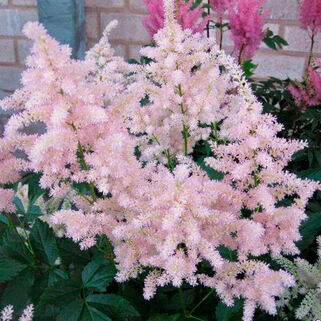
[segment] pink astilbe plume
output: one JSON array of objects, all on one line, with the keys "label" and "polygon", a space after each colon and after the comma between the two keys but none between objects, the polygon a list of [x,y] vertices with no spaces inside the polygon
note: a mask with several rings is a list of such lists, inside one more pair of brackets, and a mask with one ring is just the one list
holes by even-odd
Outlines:
[{"label": "pink astilbe plume", "polygon": [[[306,146],[305,142],[282,139],[277,136],[282,127],[273,116],[262,113],[262,106],[256,99],[234,59],[220,51],[214,40],[205,38],[189,28],[184,29],[176,15],[174,0],[165,0],[164,27],[155,34],[155,47],[142,48],[141,53],[151,59],[149,64],[133,66],[114,56],[107,37],[114,23],[107,27],[102,40],[88,53],[85,62],[70,60],[70,49],[57,43],[36,23],[26,25],[26,32],[35,42],[23,80],[24,88],[2,103],[9,109],[17,105],[18,112],[9,122],[0,146],[6,151],[0,159],[0,183],[10,180],[10,163],[15,166],[15,176],[22,169],[42,172],[41,186],[48,188],[53,196],[69,193],[74,188],[78,194],[73,201],[73,209],[56,211],[49,219],[50,224],[86,249],[94,245],[97,235],[106,235],[112,244],[118,273],[115,280],[122,282],[148,271],[145,281],[144,297],[151,300],[158,288],[169,284],[179,287],[185,282],[193,286],[202,285],[215,289],[225,303],[232,306],[235,298],[243,298],[245,302],[243,321],[251,321],[256,308],[260,307],[272,315],[276,312],[275,298],[294,283],[293,277],[281,270],[274,270],[260,260],[260,256],[269,253],[297,254],[296,241],[300,239],[299,225],[306,218],[305,209],[308,200],[319,186],[316,182],[302,180],[284,170],[294,153]],[[221,181],[212,179],[194,161],[191,154],[200,139],[210,144],[214,156],[205,159],[206,165],[225,175]],[[45,133],[30,136],[21,133],[20,129],[35,121],[42,121],[47,128]],[[223,247],[235,252],[236,260],[227,259],[219,251]],[[204,260],[210,265],[210,274],[204,274],[197,269]],[[24,162],[16,160],[14,152],[21,148],[27,156]],[[88,188],[87,192],[78,192],[76,183],[84,183]],[[285,198],[291,198],[292,204],[282,205]],[[2,197],[7,201],[12,195],[7,191]]]},{"label": "pink astilbe plume", "polygon": [[314,59],[314,65],[309,65],[307,69],[305,83],[299,83],[288,85],[288,89],[291,93],[297,105],[301,107],[304,112],[307,108],[307,107],[321,104],[321,72],[320,74],[321,66],[321,59]]},{"label": "pink astilbe plume", "polygon": [[229,7],[229,23],[231,30],[232,38],[234,42],[235,46],[234,52],[235,56],[239,58],[239,62],[241,62],[245,59],[251,59],[258,48],[261,42],[264,37],[264,33],[263,29],[264,25],[264,20],[268,13],[267,11],[262,12],[262,7],[266,0],[237,0],[235,6],[230,4]]},{"label": "pink astilbe plume", "polygon": [[[191,29],[193,33],[202,33],[209,20],[209,17],[202,17],[203,10],[201,6],[197,6],[196,8],[192,9],[191,8],[193,5],[193,0],[188,0],[187,2],[184,0],[177,0],[175,6],[176,4],[176,14],[177,20],[181,25],[183,29]],[[165,18],[164,9],[164,0],[144,0],[147,10],[149,14],[142,22],[146,29],[152,37],[161,29],[164,27]]]},{"label": "pink astilbe plume", "polygon": [[317,33],[321,31],[321,2],[318,0],[302,0],[300,4],[299,5],[299,16],[301,24],[303,29],[309,29],[312,33],[312,35],[316,35]]},{"label": "pink astilbe plume", "polygon": [[217,15],[220,22],[223,18],[223,16],[224,14],[231,5],[235,3],[236,0],[210,0],[210,3],[211,7]]}]

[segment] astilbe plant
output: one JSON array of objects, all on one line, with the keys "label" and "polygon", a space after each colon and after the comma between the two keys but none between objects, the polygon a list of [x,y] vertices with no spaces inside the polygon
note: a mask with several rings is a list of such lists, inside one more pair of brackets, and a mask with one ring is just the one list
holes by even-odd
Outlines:
[{"label": "astilbe plant", "polygon": [[[200,284],[216,290],[221,299],[229,306],[233,305],[234,298],[244,298],[245,304],[243,321],[251,321],[257,305],[272,315],[277,313],[275,297],[281,295],[284,289],[294,285],[294,279],[287,271],[273,269],[259,257],[264,254],[298,254],[295,242],[301,238],[298,229],[305,217],[305,205],[319,185],[315,182],[300,179],[283,170],[294,153],[306,146],[305,142],[282,139],[276,136],[282,127],[272,115],[262,113],[262,105],[258,103],[235,61],[219,50],[214,40],[205,38],[189,29],[183,29],[175,18],[174,0],[165,0],[165,25],[154,37],[156,46],[142,49],[141,53],[152,61],[146,65],[129,65],[114,55],[106,37],[115,23],[108,26],[101,41],[89,51],[84,62],[70,60],[70,49],[54,41],[38,23],[29,23],[24,30],[26,35],[35,42],[27,69],[22,78],[24,87],[1,103],[4,108],[18,108],[6,126],[4,136],[1,140],[0,183],[15,181],[22,170],[42,172],[41,187],[49,189],[51,197],[63,197],[75,189],[72,209],[67,208],[53,213],[49,220],[53,227],[61,229],[84,249],[94,246],[96,235],[106,235],[112,244],[118,271],[117,280],[123,282],[146,272],[144,296],[148,300],[155,295],[157,288],[169,284],[180,287],[185,281],[193,286]],[[224,174],[223,181],[211,180],[203,170],[196,165],[191,155],[196,144],[200,140],[210,143],[213,155],[205,160],[208,166]],[[36,120],[46,124],[46,133],[27,135],[20,130]],[[220,252],[222,246],[237,254],[237,260],[226,259]],[[208,274],[197,269],[204,260],[209,263],[211,270]],[[22,160],[14,155],[16,150],[22,150],[26,155]],[[11,192],[0,190],[8,205]],[[78,189],[80,182],[88,186],[88,192]],[[288,206],[281,202],[286,198],[292,199]]]},{"label": "astilbe plant", "polygon": [[[199,6],[192,8],[195,1],[191,0],[176,0],[175,3],[175,8],[177,20],[179,22],[183,29],[191,29],[195,33],[202,32],[207,23],[208,23],[209,17],[203,17],[203,9]],[[164,27],[165,20],[164,5],[164,0],[144,0],[149,15],[142,20],[144,26],[151,36],[154,36],[158,31]]]},{"label": "astilbe plant", "polygon": [[306,111],[307,107],[319,105],[321,102],[321,77],[320,73],[321,63],[321,59],[315,59],[313,54],[315,43],[315,37],[321,30],[321,2],[317,0],[304,0],[299,3],[298,11],[301,24],[301,27],[307,31],[311,41],[310,52],[309,54],[308,65],[303,83],[298,82],[291,84],[288,88],[294,98],[297,105],[301,106],[303,111]]},{"label": "astilbe plant", "polygon": [[242,62],[246,59],[251,59],[256,51],[257,51],[265,35],[263,28],[264,26],[264,19],[268,16],[269,12],[261,9],[266,0],[237,0],[235,5],[229,4],[228,8],[229,14],[229,23],[231,30],[232,39],[235,45],[234,53],[236,57],[238,57],[239,62]]},{"label": "astilbe plant", "polygon": [[294,309],[290,302],[295,298],[304,295],[299,307],[295,310],[295,315],[297,319],[311,321],[321,319],[321,236],[317,237],[318,249],[318,261],[313,265],[304,259],[300,258],[296,258],[293,262],[284,257],[277,257],[276,260],[280,265],[291,273],[296,279],[297,285],[293,290],[282,297],[283,306],[287,306],[290,310]]},{"label": "astilbe plant", "polygon": [[[0,321],[9,321],[13,320],[13,312],[14,314],[13,306],[9,305],[8,304],[0,313]],[[34,312],[34,308],[32,304],[30,304],[23,310],[22,314],[19,318],[19,321],[32,321]]]}]

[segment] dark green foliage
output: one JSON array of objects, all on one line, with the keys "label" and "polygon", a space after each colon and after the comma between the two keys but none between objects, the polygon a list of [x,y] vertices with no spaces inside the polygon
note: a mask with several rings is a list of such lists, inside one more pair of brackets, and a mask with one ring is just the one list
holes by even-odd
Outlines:
[{"label": "dark green foliage", "polygon": [[274,50],[283,49],[284,46],[288,46],[288,45],[287,41],[278,35],[274,35],[273,31],[269,29],[268,29],[264,38],[263,41],[268,47]]}]

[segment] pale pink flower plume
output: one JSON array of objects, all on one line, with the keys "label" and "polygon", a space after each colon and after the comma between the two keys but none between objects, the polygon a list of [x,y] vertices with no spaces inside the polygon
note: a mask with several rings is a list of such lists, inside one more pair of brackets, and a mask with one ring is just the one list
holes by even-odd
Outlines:
[{"label": "pale pink flower plume", "polygon": [[234,55],[239,58],[239,62],[245,59],[251,59],[259,47],[261,42],[264,37],[265,33],[263,30],[264,24],[264,20],[270,12],[266,11],[262,11],[262,7],[266,0],[237,0],[235,5],[230,4],[228,9],[229,13],[229,26],[230,24],[232,38],[235,44]]},{"label": "pale pink flower plume", "polygon": [[[18,176],[22,169],[43,173],[40,186],[49,189],[53,197],[69,193],[76,183],[87,183],[88,193],[79,193],[73,204],[74,210],[61,210],[51,215],[50,224],[81,245],[82,250],[94,246],[96,235],[106,235],[113,245],[118,274],[116,278],[119,283],[136,277],[148,269],[149,273],[145,280],[144,297],[148,300],[155,295],[157,288],[170,284],[179,287],[185,282],[193,286],[201,284],[215,289],[225,303],[232,305],[234,297],[242,297],[245,301],[244,321],[250,321],[257,306],[274,315],[276,310],[275,298],[286,288],[293,285],[293,278],[283,270],[275,271],[259,260],[259,256],[270,253],[275,255],[282,252],[290,255],[299,253],[295,243],[300,239],[299,226],[306,217],[305,208],[309,199],[320,186],[315,182],[300,179],[284,170],[294,153],[306,146],[305,142],[280,138],[276,135],[283,129],[274,117],[262,112],[263,107],[256,99],[235,60],[221,52],[213,39],[208,39],[188,28],[184,29],[175,19],[174,0],[165,0],[165,27],[155,34],[155,47],[142,48],[141,53],[152,60],[148,65],[130,65],[114,55],[107,37],[115,23],[108,26],[101,41],[88,53],[85,61],[75,61],[70,58],[70,49],[54,41],[38,23],[29,23],[25,29],[26,34],[35,41],[23,80],[24,88],[1,103],[8,109],[17,106],[17,113],[10,119],[0,144],[5,152],[0,158],[0,182],[11,181],[11,172]],[[215,156],[205,160],[207,165],[225,175],[223,181],[211,180],[189,155],[200,139],[209,143]],[[19,130],[35,121],[42,121],[46,127],[46,132],[28,136]],[[237,253],[237,261],[233,262],[220,255],[221,245]],[[198,265],[205,260],[211,265],[212,275],[199,274]],[[219,138],[224,144],[213,141],[213,125],[220,122]],[[28,155],[25,161],[17,160],[14,153],[18,148]],[[280,201],[289,196],[294,200],[289,206],[280,206]],[[140,101],[147,96],[148,100],[143,107]],[[252,214],[244,216],[243,209],[248,209]],[[139,159],[134,153],[138,147],[141,155]]]},{"label": "pale pink flower plume", "polygon": [[32,321],[34,312],[34,306],[31,304],[29,305],[24,309],[22,314],[19,319],[19,321]]},{"label": "pale pink flower plume", "polygon": [[312,33],[314,35],[321,31],[321,4],[320,0],[302,0],[300,4],[299,5],[299,16],[301,24],[303,29],[309,29]]},{"label": "pale pink flower plume", "polygon": [[[202,33],[209,20],[209,17],[202,17],[203,10],[200,5],[192,10],[193,0],[188,0],[187,2],[184,0],[178,0],[175,5],[176,7],[176,16],[177,20],[181,25],[183,29],[191,29],[193,33]],[[152,37],[161,29],[164,27],[165,18],[164,7],[164,0],[144,0],[149,15],[141,21],[146,29]]]},{"label": "pale pink flower plume", "polygon": [[[14,312],[13,307],[12,305],[8,305],[1,311],[0,316],[0,321],[12,321],[13,319],[13,314]],[[23,310],[22,314],[19,318],[19,321],[32,321],[34,312],[34,308],[33,304],[30,304]]]},{"label": "pale pink flower plume", "polygon": [[2,310],[0,315],[1,321],[11,321],[13,317],[13,312],[14,314],[13,306],[11,305],[6,306],[3,310]]},{"label": "pale pink flower plume", "polygon": [[16,209],[14,204],[13,203],[12,204],[15,193],[14,190],[10,189],[6,189],[0,188],[0,212],[2,212],[2,211],[11,213],[15,212]]}]

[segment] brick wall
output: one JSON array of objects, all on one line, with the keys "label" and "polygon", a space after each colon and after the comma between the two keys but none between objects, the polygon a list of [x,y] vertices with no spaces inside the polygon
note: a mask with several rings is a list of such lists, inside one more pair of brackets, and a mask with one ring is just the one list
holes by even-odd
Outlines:
[{"label": "brick wall", "polygon": [[[268,48],[263,44],[254,59],[255,63],[259,64],[256,74],[258,78],[265,78],[271,76],[283,78],[301,78],[304,72],[307,62],[310,44],[308,35],[305,31],[300,29],[297,19],[297,0],[268,0],[265,7],[271,10],[270,16],[266,21],[269,28],[275,33],[283,37],[289,42],[289,46],[284,50],[276,52]],[[87,35],[89,42],[89,46],[95,43],[101,34],[104,27],[113,19],[119,20],[119,25],[117,30],[115,30],[111,36],[111,40],[119,54],[123,55],[127,58],[138,58],[138,51],[140,46],[149,42],[149,36],[141,24],[141,20],[146,13],[143,0],[86,0],[86,7]],[[227,52],[231,52],[233,48],[228,32],[225,36],[224,48]],[[315,51],[317,56],[321,56],[321,36],[317,40]]]},{"label": "brick wall", "polygon": [[0,97],[17,88],[19,85],[20,74],[24,67],[24,62],[27,54],[29,53],[30,43],[22,34],[21,29],[26,22],[32,20],[37,20],[38,16],[37,13],[36,0],[0,0]]},{"label": "brick wall", "polygon": [[[262,78],[270,76],[300,78],[303,74],[307,62],[309,39],[306,32],[300,29],[296,16],[297,0],[268,0],[266,6],[272,11],[266,23],[273,31],[288,40],[290,45],[284,50],[275,52],[262,45],[254,60],[258,64],[257,77]],[[139,47],[149,42],[150,37],[141,24],[141,20],[146,13],[143,0],[85,0],[86,20],[86,31],[89,47],[93,45],[99,38],[106,24],[113,19],[119,20],[119,27],[111,34],[111,41],[116,49],[117,53],[128,58],[137,58]],[[24,67],[24,61],[31,44],[21,35],[21,29],[25,22],[37,19],[36,0],[0,0],[0,97],[5,95],[19,86],[20,74]],[[233,47],[228,34],[225,34],[224,47],[229,53]],[[321,38],[319,37],[316,46],[317,55],[321,57]]]}]

